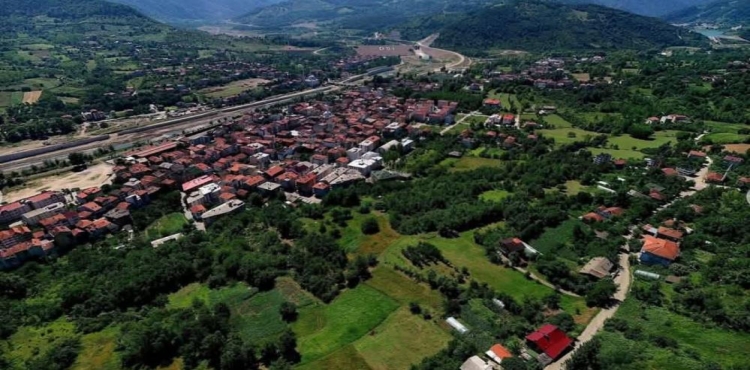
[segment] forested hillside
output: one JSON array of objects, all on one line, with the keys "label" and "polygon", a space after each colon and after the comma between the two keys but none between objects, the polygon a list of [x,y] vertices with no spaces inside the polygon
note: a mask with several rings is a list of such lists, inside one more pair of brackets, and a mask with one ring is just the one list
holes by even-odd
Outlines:
[{"label": "forested hillside", "polygon": [[250,1],[246,0],[111,0],[114,2],[129,5],[156,19],[169,22],[202,21],[215,21],[229,19],[239,14],[243,14],[258,8],[278,3],[281,0],[254,0]]},{"label": "forested hillside", "polygon": [[651,49],[682,45],[700,44],[703,38],[695,33],[669,25],[661,21],[595,5],[575,5],[571,6],[541,1],[530,1],[504,6],[490,7],[458,15],[420,18],[398,28],[406,39],[419,39],[431,33],[439,32],[441,36],[436,42],[436,46],[481,54],[491,49],[511,49],[533,51],[549,50],[618,49]]},{"label": "forested hillside", "polygon": [[693,6],[710,3],[713,0],[663,0],[659,1],[647,0],[567,0],[562,2],[577,4],[594,4],[622,10],[637,14],[656,17],[661,16]]},{"label": "forested hillside", "polygon": [[743,24],[747,25],[750,24],[750,2],[738,0],[723,0],[707,4],[696,6],[672,13],[664,17],[667,21],[681,23],[715,23],[725,25],[730,27]]},{"label": "forested hillside", "polygon": [[413,17],[445,13],[452,13],[470,10],[488,4],[498,3],[498,1],[480,0],[325,0],[288,0],[281,3],[255,10],[236,19],[237,22],[266,27],[284,26],[306,22],[328,22],[347,28],[366,30],[378,30],[383,27],[393,26],[406,21]]}]

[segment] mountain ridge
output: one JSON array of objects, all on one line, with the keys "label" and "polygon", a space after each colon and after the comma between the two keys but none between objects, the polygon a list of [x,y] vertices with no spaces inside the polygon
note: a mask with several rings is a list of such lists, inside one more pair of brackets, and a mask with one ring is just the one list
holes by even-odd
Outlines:
[{"label": "mountain ridge", "polygon": [[238,14],[243,14],[258,8],[272,5],[282,0],[165,0],[110,0],[110,1],[130,6],[155,19],[162,21],[175,23],[186,22],[205,21],[209,22],[226,20],[234,17]]},{"label": "mountain ridge", "polygon": [[423,17],[396,28],[407,39],[415,40],[436,32],[441,33],[434,46],[450,49],[481,54],[490,49],[508,49],[532,51],[571,50],[657,49],[669,46],[707,45],[704,37],[686,29],[670,25],[656,18],[651,18],[597,5],[570,5],[541,1],[520,1],[511,5],[479,9],[462,15]]},{"label": "mountain ridge", "polygon": [[667,21],[678,23],[712,23],[732,27],[732,26],[743,25],[750,26],[750,1],[732,0],[721,0],[719,1],[692,7],[677,12],[671,13],[664,17]]}]

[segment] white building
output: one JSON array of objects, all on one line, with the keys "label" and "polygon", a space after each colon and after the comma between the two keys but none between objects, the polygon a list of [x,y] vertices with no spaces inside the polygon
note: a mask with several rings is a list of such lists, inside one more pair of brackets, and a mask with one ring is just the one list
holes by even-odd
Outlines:
[{"label": "white building", "polygon": [[361,149],[363,148],[357,147],[353,147],[347,150],[347,159],[350,161],[354,161],[360,159],[363,153],[367,152]]},{"label": "white building", "polygon": [[349,168],[357,171],[361,174],[366,177],[368,177],[372,171],[377,165],[376,161],[369,159],[360,159],[351,162],[346,166]]}]

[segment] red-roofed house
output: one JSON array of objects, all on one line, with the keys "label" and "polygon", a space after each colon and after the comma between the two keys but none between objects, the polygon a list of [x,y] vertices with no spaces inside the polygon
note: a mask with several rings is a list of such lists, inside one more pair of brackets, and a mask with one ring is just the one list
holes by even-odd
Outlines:
[{"label": "red-roofed house", "polygon": [[28,204],[18,201],[6,205],[0,206],[0,224],[11,223],[21,219],[22,215],[32,210]]},{"label": "red-roofed house", "polygon": [[265,171],[264,174],[267,179],[271,180],[285,172],[284,168],[283,168],[279,166],[274,166]]},{"label": "red-roofed house", "polygon": [[26,199],[26,202],[31,205],[35,209],[39,209],[51,204],[56,203],[66,203],[64,196],[60,193],[51,191],[46,191]]},{"label": "red-roofed house", "polygon": [[494,344],[485,354],[491,359],[501,365],[503,359],[509,358],[513,357],[512,353],[506,348],[500,344]]},{"label": "red-roofed house", "polygon": [[501,101],[498,99],[493,99],[489,98],[484,100],[484,106],[486,107],[497,108],[501,106]]},{"label": "red-roofed house", "polygon": [[32,239],[32,233],[28,227],[24,226],[20,226],[18,227],[14,227],[4,231],[0,231],[0,249],[6,249],[23,242],[28,241]]},{"label": "red-roofed house", "polygon": [[678,171],[676,169],[672,168],[663,168],[662,171],[663,172],[665,176],[670,176],[668,177],[676,176],[678,175]]},{"label": "red-roofed house", "polygon": [[657,236],[671,241],[678,242],[682,239],[684,235],[681,231],[662,226],[657,229]]},{"label": "red-roofed house", "polygon": [[643,239],[643,246],[642,246],[640,259],[643,263],[650,264],[659,264],[667,266],[679,256],[680,252],[680,248],[675,242],[663,239],[660,239],[646,234]]},{"label": "red-roofed house", "polygon": [[189,181],[182,184],[182,189],[184,193],[189,193],[209,183],[213,182],[213,177],[206,175],[199,177]]},{"label": "red-roofed house", "polygon": [[533,348],[544,353],[549,359],[549,361],[541,361],[547,363],[555,360],[561,356],[572,344],[573,340],[566,335],[562,330],[555,326],[550,324],[546,324],[536,331],[526,336],[526,339]]},{"label": "red-roofed house", "polygon": [[592,212],[588,213],[582,217],[583,220],[589,222],[600,222],[604,221],[605,218],[599,214],[595,212]]},{"label": "red-roofed house", "polygon": [[724,182],[724,176],[718,173],[714,172],[709,172],[706,176],[706,180],[707,182],[716,183],[720,183]]}]

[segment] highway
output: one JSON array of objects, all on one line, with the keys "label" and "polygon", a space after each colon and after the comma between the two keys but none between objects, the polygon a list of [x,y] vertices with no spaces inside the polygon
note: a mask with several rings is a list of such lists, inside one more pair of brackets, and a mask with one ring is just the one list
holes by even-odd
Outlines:
[{"label": "highway", "polygon": [[[79,152],[92,153],[97,149],[119,144],[134,143],[144,140],[170,134],[181,134],[184,130],[209,124],[218,119],[235,116],[244,112],[267,106],[286,102],[301,97],[336,91],[342,87],[329,85],[288,94],[272,97],[264,100],[241,105],[208,111],[189,116],[154,123],[146,127],[153,126],[153,128],[134,133],[119,134],[115,131],[108,140],[60,150],[7,162],[0,165],[0,171],[6,172],[19,171],[35,165],[41,165],[46,160],[66,159],[70,153]],[[349,83],[363,79],[368,74],[362,74],[345,79],[340,83]],[[124,132],[132,130],[132,128],[127,128]]]}]

